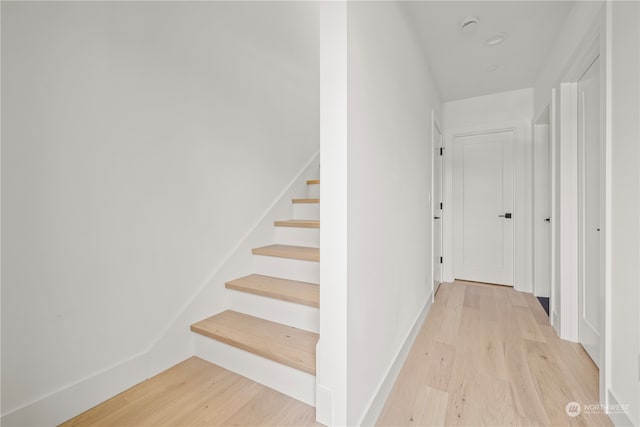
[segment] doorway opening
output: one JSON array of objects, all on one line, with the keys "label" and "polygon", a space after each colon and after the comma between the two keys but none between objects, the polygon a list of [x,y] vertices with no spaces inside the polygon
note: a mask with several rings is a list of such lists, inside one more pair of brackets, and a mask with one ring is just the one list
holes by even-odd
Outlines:
[{"label": "doorway opening", "polygon": [[547,106],[535,122],[533,129],[533,244],[533,292],[549,316],[550,314],[550,300],[552,296],[552,259],[553,255],[552,238],[552,182],[551,175],[552,167],[551,156],[552,152],[551,145],[550,106]]}]

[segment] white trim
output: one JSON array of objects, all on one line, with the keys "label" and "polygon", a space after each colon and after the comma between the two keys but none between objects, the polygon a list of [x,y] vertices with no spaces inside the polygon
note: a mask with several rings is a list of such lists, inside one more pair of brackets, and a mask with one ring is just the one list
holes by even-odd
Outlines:
[{"label": "white trim", "polygon": [[[609,412],[608,415],[611,420],[615,426],[632,426],[634,425],[627,413],[617,412],[613,413]],[[606,408],[620,406],[620,403],[615,396],[611,390],[609,389],[607,393],[605,393],[606,397],[608,403],[604,404]]]},{"label": "white trim", "polygon": [[64,386],[23,406],[2,415],[1,424],[7,426],[25,426],[58,425],[72,417],[81,413],[146,379],[146,367],[148,363],[148,355],[139,353],[126,360],[117,363],[73,383]]},{"label": "white trim", "polygon": [[[434,285],[435,281],[435,267],[436,267],[434,259],[435,249],[435,241],[434,236],[436,211],[439,201],[434,200],[435,188],[435,163],[437,159],[436,148],[436,129],[440,132],[442,140],[443,136],[442,128],[436,118],[435,109],[432,109],[431,114],[431,181],[430,192],[431,216],[430,220],[431,228],[431,300],[434,301],[437,290]],[[441,222],[441,242],[443,239],[444,219],[443,215],[440,220]],[[442,189],[443,172],[441,167],[441,171],[440,183]],[[444,273],[442,266],[441,269],[441,279]]]},{"label": "white trim", "polygon": [[[507,131],[513,131],[516,136],[514,148],[514,221],[514,289],[525,292],[532,292],[532,229],[531,206],[532,193],[531,164],[531,120],[517,120],[515,121],[490,123],[445,130],[444,137],[445,153],[453,151],[453,141],[457,137]],[[443,226],[443,249],[444,261],[443,281],[450,282],[454,280],[453,250],[454,246],[453,229],[450,215],[455,208],[453,204],[453,155],[445,156],[443,182],[444,192],[443,199],[446,207],[451,207],[443,212],[444,221]]]},{"label": "white trim", "polygon": [[605,235],[604,286],[605,290],[604,295],[603,330],[605,334],[601,334],[601,345],[604,349],[603,358],[601,365],[599,382],[600,392],[600,401],[606,405],[610,403],[609,394],[605,390],[610,390],[611,386],[612,359],[611,355],[612,341],[611,318],[612,308],[611,304],[612,262],[612,238],[610,230],[612,230],[612,128],[612,89],[612,74],[611,70],[612,64],[612,2],[608,1],[605,8],[604,39],[604,52],[600,52],[604,58],[604,112],[605,156],[605,217],[604,221]]},{"label": "white trim", "polygon": [[559,324],[557,312],[558,302],[556,297],[557,279],[557,258],[559,245],[557,229],[557,222],[559,219],[557,201],[558,180],[557,171],[557,143],[558,145],[556,134],[557,128],[556,116],[557,106],[556,89],[552,88],[551,92],[550,113],[550,129],[551,183],[551,204],[550,208],[551,228],[551,272],[550,311],[550,323],[557,333],[559,330]]},{"label": "white trim", "polygon": [[560,291],[560,306],[561,325],[560,336],[565,339],[577,342],[578,334],[577,322],[578,314],[578,230],[577,220],[578,210],[577,185],[577,104],[576,98],[577,90],[577,83],[562,83],[560,90],[560,217],[560,258],[561,262],[560,279],[561,286]]},{"label": "white trim", "polygon": [[437,202],[434,200],[435,188],[435,128],[435,111],[433,108],[431,111],[431,180],[429,201],[431,206],[430,230],[431,242],[431,282],[430,286],[431,290],[431,299],[433,303],[435,291],[434,287],[435,279],[435,264],[434,260],[435,244],[434,232],[435,226],[433,218],[435,215],[435,206]]},{"label": "white trim", "polygon": [[431,307],[432,303],[433,295],[430,295],[417,316],[412,327],[405,338],[402,345],[398,350],[386,372],[378,385],[374,394],[368,403],[361,419],[357,424],[359,426],[374,426],[384,407],[384,406],[410,351]]}]

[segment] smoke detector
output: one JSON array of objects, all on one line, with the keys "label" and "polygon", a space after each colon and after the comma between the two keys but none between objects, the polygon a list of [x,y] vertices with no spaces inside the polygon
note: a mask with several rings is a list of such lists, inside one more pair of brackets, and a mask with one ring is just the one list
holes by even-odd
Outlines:
[{"label": "smoke detector", "polygon": [[464,31],[468,31],[475,27],[478,23],[479,22],[479,18],[477,16],[469,15],[462,20],[460,24],[460,29]]}]

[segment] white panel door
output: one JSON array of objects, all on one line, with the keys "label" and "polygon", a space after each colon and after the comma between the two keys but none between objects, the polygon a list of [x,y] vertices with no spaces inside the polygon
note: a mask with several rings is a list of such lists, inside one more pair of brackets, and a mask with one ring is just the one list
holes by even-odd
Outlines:
[{"label": "white panel door", "polygon": [[434,205],[433,232],[434,280],[433,289],[434,295],[442,281],[443,271],[442,265],[443,249],[442,239],[443,233],[442,224],[443,220],[442,203],[442,173],[443,169],[442,142],[442,135],[439,129],[435,126],[434,154],[434,168],[433,201]]},{"label": "white panel door", "polygon": [[535,125],[534,146],[534,211],[533,232],[534,254],[534,296],[549,297],[551,288],[551,188],[550,141],[550,128],[548,124]]},{"label": "white panel door", "polygon": [[454,155],[453,161],[454,227],[454,275],[456,279],[467,280],[513,286],[514,237],[514,153],[515,131],[503,131],[455,137],[453,141]]},{"label": "white panel door", "polygon": [[603,255],[601,214],[603,207],[602,199],[604,192],[604,185],[602,161],[602,142],[600,128],[600,60],[596,59],[583,75],[578,82],[578,206],[579,212],[578,231],[579,268],[578,272],[579,314],[578,334],[580,342],[593,360],[598,366],[600,350],[600,311],[603,285]]}]

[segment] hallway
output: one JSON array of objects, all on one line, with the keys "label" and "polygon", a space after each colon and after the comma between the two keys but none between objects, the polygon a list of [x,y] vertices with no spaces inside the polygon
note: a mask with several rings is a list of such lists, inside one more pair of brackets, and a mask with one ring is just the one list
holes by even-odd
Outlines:
[{"label": "hallway", "polygon": [[[426,320],[417,337],[377,423],[378,426],[426,425],[612,425],[608,417],[598,413],[587,413],[585,405],[598,404],[598,370],[580,345],[559,339],[553,330],[543,309],[533,295],[514,291],[513,288],[467,282],[442,283]],[[570,401],[581,404],[582,413],[575,417],[568,417],[565,408]]]}]

